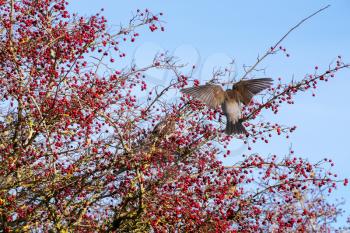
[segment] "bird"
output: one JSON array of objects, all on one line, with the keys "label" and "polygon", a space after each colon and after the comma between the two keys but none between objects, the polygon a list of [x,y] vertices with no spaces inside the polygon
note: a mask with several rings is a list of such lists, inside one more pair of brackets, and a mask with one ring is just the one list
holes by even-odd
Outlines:
[{"label": "bird", "polygon": [[227,89],[225,92],[222,87],[219,85],[209,83],[202,85],[186,88],[179,90],[184,94],[188,95],[202,102],[211,108],[215,109],[221,106],[223,112],[227,119],[225,133],[229,135],[236,134],[244,134],[248,135],[248,133],[244,126],[242,125],[243,121],[241,117],[242,108],[242,104],[247,105],[249,104],[253,97],[255,95],[268,88],[273,84],[273,80],[270,78],[254,78],[256,79],[245,80],[241,80],[233,84],[232,89]]},{"label": "bird", "polygon": [[160,138],[164,137],[168,138],[173,133],[174,133],[176,125],[176,118],[173,116],[169,116],[157,124],[154,128],[152,132],[153,135],[155,135]]}]

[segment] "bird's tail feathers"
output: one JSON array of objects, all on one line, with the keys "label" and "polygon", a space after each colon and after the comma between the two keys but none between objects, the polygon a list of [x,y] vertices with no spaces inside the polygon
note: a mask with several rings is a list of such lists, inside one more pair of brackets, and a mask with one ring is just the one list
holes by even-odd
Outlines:
[{"label": "bird's tail feathers", "polygon": [[234,134],[248,134],[248,133],[243,125],[241,120],[234,122],[228,120],[226,126],[225,132],[229,135]]}]

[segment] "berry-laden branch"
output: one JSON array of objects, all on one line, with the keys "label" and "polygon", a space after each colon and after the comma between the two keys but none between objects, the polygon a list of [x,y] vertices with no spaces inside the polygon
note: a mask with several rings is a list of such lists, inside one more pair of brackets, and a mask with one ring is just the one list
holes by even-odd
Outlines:
[{"label": "berry-laden branch", "polygon": [[[337,72],[349,67],[339,56],[335,64],[324,72],[306,76],[299,82],[283,83],[281,79],[276,85],[262,95],[262,103],[252,102],[244,108],[244,117],[249,136],[228,136],[222,131],[223,118],[220,110],[209,109],[202,103],[182,97],[170,99],[193,78],[193,72],[184,75],[182,65],[173,57],[166,53],[157,55],[149,66],[139,67],[132,63],[126,67],[121,66],[121,62],[128,55],[123,51],[140,38],[141,28],[146,26],[151,32],[164,31],[162,13],[153,14],[148,10],[138,10],[129,22],[114,33],[109,32],[106,19],[102,15],[102,11],[90,17],[84,17],[68,12],[66,0],[16,1],[0,0],[0,228],[5,232],[47,231],[68,232],[254,232],[264,231],[295,232],[332,231],[332,224],[340,213],[340,207],[327,198],[341,181],[346,186],[349,180],[339,178],[331,170],[335,163],[327,159],[316,163],[300,158],[291,150],[287,156],[253,154],[244,156],[235,164],[224,166],[218,157],[235,154],[228,148],[239,139],[250,145],[258,140],[266,141],[275,134],[288,136],[295,128],[264,121],[261,117],[267,108],[277,114],[283,103],[293,104],[292,96],[316,88],[318,83],[333,78]],[[146,72],[152,69],[166,70],[171,78],[160,86],[152,86]],[[213,77],[217,79],[230,72],[216,72]],[[258,68],[256,63],[251,72]]]}]

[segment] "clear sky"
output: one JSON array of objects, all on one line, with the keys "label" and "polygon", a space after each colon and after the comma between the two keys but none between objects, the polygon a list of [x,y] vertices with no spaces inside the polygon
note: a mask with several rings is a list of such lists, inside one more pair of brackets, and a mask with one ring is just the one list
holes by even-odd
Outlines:
[{"label": "clear sky", "polygon": [[[325,5],[332,4],[329,9],[314,17],[291,34],[283,44],[291,55],[289,59],[281,55],[269,58],[263,65],[266,69],[266,73],[273,78],[281,77],[285,80],[290,80],[294,74],[294,79],[301,79],[304,74],[313,72],[313,68],[317,64],[322,71],[338,55],[342,55],[345,62],[350,62],[350,1],[345,0],[331,1],[315,0],[275,1],[232,1],[228,0],[216,1],[168,1],[160,0],[146,1],[136,0],[130,1],[108,0],[81,0],[71,2],[70,9],[82,15],[89,15],[96,12],[101,8],[105,8],[104,15],[109,19],[109,24],[117,26],[121,23],[127,23],[130,17],[138,8],[143,9],[147,8],[154,12],[165,12],[166,31],[162,33],[144,33],[134,47],[129,51],[129,59],[135,59],[140,66],[152,60],[152,55],[159,51],[166,50],[182,59],[184,63],[196,64],[198,68],[195,74],[202,82],[209,79],[213,67],[226,66],[232,57],[240,70],[243,64],[249,65],[254,62],[258,54],[261,54],[272,45],[287,31],[302,19]],[[311,97],[310,93],[299,95],[296,99],[296,104],[283,107],[277,118],[266,114],[273,121],[289,125],[297,125],[298,128],[288,142],[284,139],[273,138],[270,144],[263,144],[255,146],[256,150],[266,154],[275,153],[281,156],[286,155],[292,143],[296,155],[308,158],[312,161],[318,161],[326,157],[331,158],[335,163],[334,171],[342,178],[350,177],[350,154],[348,146],[350,145],[350,127],[348,118],[350,114],[349,94],[350,80],[350,69],[338,74],[337,78],[326,84],[322,83],[316,93],[316,98]],[[341,186],[333,197],[344,197],[347,201],[344,207],[347,212],[346,216],[350,215],[350,188]],[[151,73],[156,81],[160,83],[165,74],[157,73]],[[340,219],[339,225],[345,222],[345,217]]]}]

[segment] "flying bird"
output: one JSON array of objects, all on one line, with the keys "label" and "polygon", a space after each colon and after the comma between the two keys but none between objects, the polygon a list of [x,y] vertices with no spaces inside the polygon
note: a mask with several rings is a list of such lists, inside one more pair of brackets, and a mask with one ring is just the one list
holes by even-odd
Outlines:
[{"label": "flying bird", "polygon": [[234,83],[232,88],[225,91],[223,89],[221,86],[213,84],[208,84],[187,88],[182,89],[181,92],[185,94],[189,95],[196,99],[201,101],[210,107],[215,109],[221,105],[223,112],[227,119],[226,127],[225,131],[227,135],[236,134],[247,134],[246,130],[242,124],[241,113],[242,107],[242,103],[245,105],[249,104],[254,95],[255,95],[271,86],[273,81],[271,78],[257,78],[259,79],[244,80]]}]

